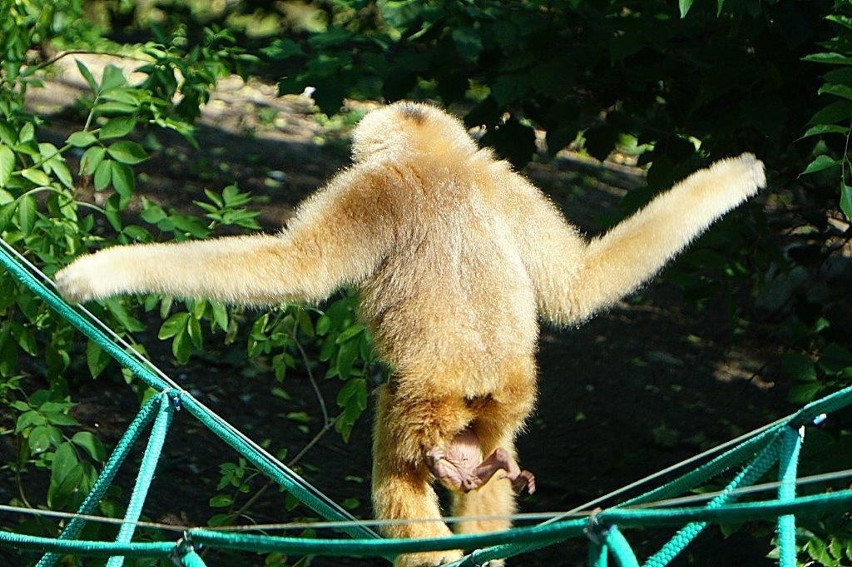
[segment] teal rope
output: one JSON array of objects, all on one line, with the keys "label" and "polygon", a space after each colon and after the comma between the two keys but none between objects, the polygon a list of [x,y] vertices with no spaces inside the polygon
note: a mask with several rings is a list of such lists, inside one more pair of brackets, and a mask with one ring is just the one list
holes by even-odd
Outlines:
[{"label": "teal rope", "polygon": [[613,556],[620,567],[639,567],[639,563],[631,547],[624,536],[616,526],[613,526],[608,530],[606,542],[610,552]]},{"label": "teal rope", "polygon": [[[779,467],[779,476],[780,484],[778,495],[778,501],[789,501],[794,499],[796,495],[796,481],[799,456],[802,443],[802,434],[791,427],[786,427],[783,434]],[[779,561],[779,567],[796,567],[797,561],[795,516],[789,514],[778,517],[777,524],[780,556]]]},{"label": "teal rope", "polygon": [[[586,518],[532,526],[519,527],[500,532],[458,535],[426,539],[386,539],[370,540],[310,539],[295,537],[283,537],[227,532],[198,528],[189,532],[194,543],[236,550],[259,552],[277,551],[299,555],[320,555],[357,557],[463,548],[474,549],[486,545],[511,544],[524,548],[518,541],[549,544],[582,535],[589,522]],[[665,526],[676,526],[697,522],[734,523],[775,518],[779,515],[800,513],[819,514],[847,511],[852,504],[852,490],[842,490],[831,493],[802,497],[787,502],[773,501],[743,504],[729,504],[723,507],[711,508],[703,507],[675,508],[663,510],[646,509],[613,509],[604,511],[596,516],[600,524],[624,528],[643,528]]]},{"label": "teal rope", "polygon": [[[726,504],[733,497],[731,491],[740,486],[753,484],[778,460],[779,452],[779,441],[777,437],[742,471],[728,484],[722,493],[711,500],[706,507],[710,509],[718,508]],[[707,526],[708,522],[694,522],[685,526],[659,551],[647,560],[644,567],[662,567],[668,564]]]},{"label": "teal rope", "polygon": [[596,539],[592,539],[589,544],[588,551],[588,560],[587,562],[589,567],[608,567],[608,548],[605,542]]},{"label": "teal rope", "polygon": [[[458,536],[433,540],[377,540],[373,531],[358,525],[369,535],[363,540],[309,540],[192,530],[195,540],[211,537],[211,545],[221,538],[222,547],[242,549],[242,545],[251,544],[250,551],[258,551],[256,545],[265,543],[273,546],[270,550],[288,550],[308,549],[307,554],[357,555],[360,548],[366,555],[382,555],[438,549],[492,545],[490,549],[480,550],[468,557],[487,558],[507,557],[578,535],[585,525],[585,521],[562,521],[550,524],[515,529],[507,532]],[[623,527],[641,527],[689,524],[667,546],[676,554],[691,538],[688,532],[700,525],[695,535],[710,521],[729,522],[793,515],[798,512],[821,513],[846,510],[852,503],[852,490],[810,497],[782,499],[776,501],[745,505],[727,504],[727,495],[721,495],[709,503],[707,507],[698,509],[636,510],[613,509],[598,515],[599,521]],[[33,277],[2,250],[0,261],[11,273],[47,302],[50,306],[151,387],[163,391],[168,385],[142,363],[126,353],[104,334]],[[729,485],[728,489],[756,480],[772,463],[766,465],[761,458],[771,448],[778,452],[778,427],[772,427],[693,472],[634,500],[647,502],[695,485],[725,469],[741,464],[759,444],[770,438],[771,444]],[[63,539],[39,538],[0,531],[0,544],[52,552],[73,551],[79,554],[134,556],[160,556],[165,548],[175,551],[175,544],[158,544],[68,541]],[[272,476],[287,478],[290,469],[282,470],[242,440],[235,431],[216,421],[206,408],[183,391],[180,396],[192,413],[232,446],[255,456],[254,464]],[[847,406],[852,402],[852,386],[807,405],[781,424],[806,425],[816,416]],[[297,475],[290,482],[296,491],[306,490],[312,501],[315,496],[308,491],[313,488]],[[633,553],[617,529],[613,541],[606,544]],[[328,544],[328,549],[316,549],[324,544]],[[342,519],[351,518],[344,513]]]},{"label": "teal rope", "polygon": [[[430,539],[314,539],[253,535],[200,528],[189,531],[192,544],[203,544],[226,549],[260,552],[278,551],[302,555],[319,555],[359,557],[462,548],[474,549],[485,545],[506,545],[505,550],[512,551],[510,544],[524,550],[526,545],[513,542],[521,541],[547,545],[582,535],[588,524],[587,519],[574,519],[551,524],[516,528],[501,532],[461,535]],[[782,515],[806,513],[813,516],[848,511],[852,505],[852,490],[847,489],[830,493],[801,497],[783,502],[777,500],[744,504],[729,504],[723,507],[711,509],[705,507],[675,508],[663,510],[647,509],[610,509],[597,515],[600,524],[628,528],[644,528],[682,525],[693,522],[737,523],[775,518]],[[113,555],[158,557],[171,554],[180,546],[178,542],[135,543],[95,542],[29,536],[0,530],[0,544],[21,549],[62,552],[96,556]],[[509,552],[505,557],[515,555]]]},{"label": "teal rope", "polygon": [[824,413],[828,414],[846,407],[852,403],[852,385],[808,404],[790,417],[788,423],[795,428],[812,424],[815,418]]},{"label": "teal rope", "polygon": [[[262,456],[247,446],[243,440],[210,416],[207,409],[191,396],[181,391],[180,396],[183,406],[203,424],[222,440],[237,451],[270,478],[277,482],[307,506],[327,519],[345,521],[352,520],[351,516],[337,508],[330,505],[310,491],[310,486],[299,476],[287,467],[283,473],[279,468],[284,465],[275,466]],[[358,524],[354,524],[341,530],[354,537],[380,538],[371,528]]]},{"label": "teal rope", "polygon": [[[173,416],[172,404],[167,390],[159,395],[159,411],[152,428],[148,444],[140,466],[139,471],[123,522],[115,541],[119,543],[129,543],[133,535],[152,481],[164,444],[166,435]],[[110,558],[106,567],[122,567],[125,557],[118,555]]]},{"label": "teal rope", "polygon": [[118,554],[127,557],[137,557],[146,558],[167,557],[172,554],[175,548],[175,542],[138,542],[121,544],[113,542],[107,542],[79,540],[61,540],[57,538],[26,535],[0,530],[0,546],[29,551],[48,552],[60,554],[72,554],[80,556],[110,556]]},{"label": "teal rope", "polygon": [[180,565],[183,567],[206,567],[206,565],[200,556],[192,548],[188,548],[180,557]]},{"label": "teal rope", "polygon": [[[158,402],[157,398],[153,397],[148,400],[128,427],[104,467],[91,489],[76,512],[82,515],[91,514],[100,502],[130,450],[140,435],[142,430],[154,419],[154,409]],[[67,540],[75,538],[85,525],[86,520],[78,517],[71,519],[64,530],[57,538]],[[52,567],[61,556],[52,552],[42,557],[35,567]]]},{"label": "teal rope", "polygon": [[[639,567],[638,561],[631,547],[616,525],[612,525],[598,530],[591,526],[587,532],[590,540],[588,562],[589,567],[607,567],[609,554],[613,556],[620,567]],[[599,525],[595,519],[594,524]]]},{"label": "teal rope", "polygon": [[626,501],[618,506],[628,506],[661,500],[682,494],[702,484],[727,470],[740,465],[757,454],[769,442],[777,436],[778,428],[784,424],[779,424],[779,426],[768,429],[738,446],[718,456],[694,470],[657,488]]},{"label": "teal rope", "polygon": [[[186,392],[180,391],[180,397],[194,415],[230,445],[315,512],[330,520],[354,520],[353,516],[313,487],[292,470],[280,463],[271,461],[239,438],[230,427],[226,428],[212,417],[210,410],[201,404]],[[149,386],[160,392],[170,387],[149,368],[123,350],[110,338],[36,278],[4,249],[0,249],[0,263],[16,278],[45,301],[53,309],[120,363],[131,371]],[[356,536],[379,538],[378,534],[363,525],[346,531]]]},{"label": "teal rope", "polygon": [[51,308],[99,346],[123,366],[128,369],[149,386],[159,391],[169,387],[166,383],[138,360],[124,351],[102,331],[85,319],[71,306],[32,275],[26,268],[22,266],[10,256],[6,250],[0,249],[0,263],[17,279],[33,292],[45,301]]}]

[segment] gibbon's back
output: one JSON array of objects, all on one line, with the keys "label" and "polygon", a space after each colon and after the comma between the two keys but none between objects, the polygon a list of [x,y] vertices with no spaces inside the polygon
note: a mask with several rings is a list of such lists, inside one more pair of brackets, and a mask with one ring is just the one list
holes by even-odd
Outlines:
[{"label": "gibbon's back", "polygon": [[[394,171],[383,190],[395,193],[395,198],[381,200],[394,203],[395,242],[385,260],[361,286],[361,315],[372,328],[380,354],[400,373],[419,371],[422,365],[440,365],[458,369],[466,381],[478,382],[471,369],[476,368],[486,382],[501,368],[504,360],[533,353],[537,336],[536,307],[533,287],[525,267],[502,201],[510,189],[497,184],[505,166],[496,163],[487,150],[478,150],[460,123],[440,113],[442,124],[429,124],[429,107],[424,107],[426,116],[408,110],[396,127],[407,128],[404,136],[387,135],[382,143],[374,142],[370,158],[382,163],[378,168]],[[364,141],[380,138],[355,132],[356,157]],[[374,123],[365,125],[371,131],[384,121],[376,120],[373,112]],[[366,159],[362,153],[355,161]],[[394,145],[386,141],[397,138]]]}]

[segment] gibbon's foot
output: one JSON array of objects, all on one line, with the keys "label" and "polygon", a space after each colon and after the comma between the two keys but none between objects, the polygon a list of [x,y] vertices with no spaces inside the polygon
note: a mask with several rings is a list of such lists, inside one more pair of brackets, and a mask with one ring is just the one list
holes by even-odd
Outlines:
[{"label": "gibbon's foot", "polygon": [[472,430],[467,429],[455,437],[447,449],[436,447],[426,453],[428,468],[438,480],[450,489],[469,492],[478,488],[487,483],[498,470],[506,471],[500,478],[510,480],[516,493],[520,494],[525,490],[531,494],[535,492],[535,479],[533,474],[520,468],[517,462],[508,451],[502,448],[497,449],[484,459],[478,437]]}]

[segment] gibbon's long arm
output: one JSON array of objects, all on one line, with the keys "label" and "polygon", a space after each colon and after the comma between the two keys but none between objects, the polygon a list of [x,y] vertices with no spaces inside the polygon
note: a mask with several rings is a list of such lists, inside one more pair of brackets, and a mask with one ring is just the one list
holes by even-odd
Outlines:
[{"label": "gibbon's long arm", "polygon": [[156,293],[185,298],[207,298],[237,304],[267,305],[288,301],[319,301],[342,285],[358,282],[371,273],[384,255],[390,236],[377,217],[382,206],[372,191],[369,177],[354,169],[341,174],[325,188],[301,205],[293,221],[280,234],[237,237],[179,243],[122,246],[110,248],[78,259],[55,276],[57,285],[64,298],[79,302],[121,294]]},{"label": "gibbon's long arm", "polygon": [[[679,252],[719,217],[756,193],[766,182],[763,164],[750,153],[717,162],[709,168],[695,173],[655,199],[644,208],[614,227],[607,233],[578,248],[565,230],[545,232],[543,236],[552,240],[539,249],[552,252],[548,258],[540,258],[532,264],[538,269],[532,273],[539,297],[539,310],[545,318],[559,324],[569,324],[582,321],[638,288],[660,270],[666,262]],[[563,261],[576,263],[566,265]],[[554,249],[560,252],[552,255]]]}]

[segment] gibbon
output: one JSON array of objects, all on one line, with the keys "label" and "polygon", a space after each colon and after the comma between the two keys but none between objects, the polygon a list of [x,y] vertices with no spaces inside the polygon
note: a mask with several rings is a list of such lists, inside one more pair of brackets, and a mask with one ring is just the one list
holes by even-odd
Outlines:
[{"label": "gibbon", "polygon": [[[298,301],[318,302],[343,285],[353,286],[360,296],[360,317],[373,333],[375,349],[392,370],[389,381],[378,388],[374,433],[372,489],[375,516],[384,520],[436,520],[391,525],[384,530],[388,537],[433,537],[449,535],[432,484],[435,479],[451,488],[453,515],[473,517],[502,517],[515,512],[515,491],[536,489],[533,475],[517,466],[514,443],[536,399],[536,348],[539,318],[558,325],[578,324],[638,288],[716,219],[765,186],[764,165],[750,154],[723,160],[687,178],[599,238],[585,240],[537,188],[486,149],[480,149],[458,120],[434,106],[402,101],[368,113],[353,132],[353,164],[299,206],[296,215],[279,234],[233,237],[184,243],[117,246],[78,259],[57,274],[57,286],[67,299],[80,302],[128,293],[153,293],[186,298],[207,298],[234,304],[269,305]],[[396,566],[439,565],[462,557],[459,550],[401,555]],[[479,518],[458,524],[456,531],[465,533],[509,529],[509,520]]]}]

